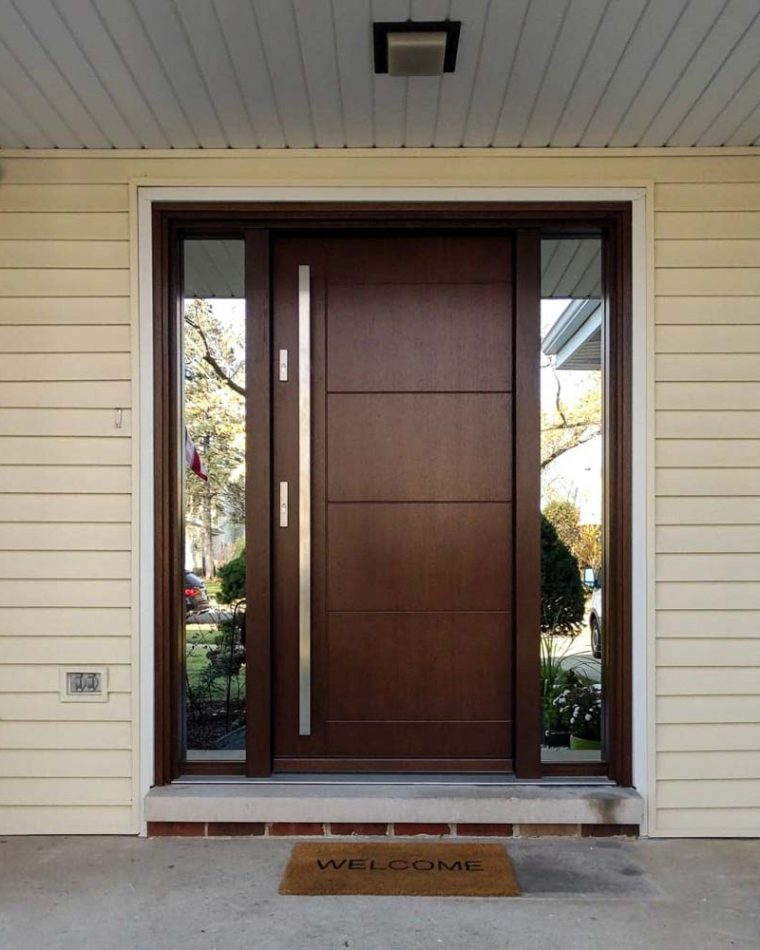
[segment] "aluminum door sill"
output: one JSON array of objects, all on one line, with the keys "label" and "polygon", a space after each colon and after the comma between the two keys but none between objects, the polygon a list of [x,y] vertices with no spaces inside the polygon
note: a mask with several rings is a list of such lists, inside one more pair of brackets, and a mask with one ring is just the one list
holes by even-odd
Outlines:
[{"label": "aluminum door sill", "polygon": [[472,774],[452,775],[441,775],[415,774],[411,775],[387,774],[347,774],[311,773],[283,774],[262,777],[246,777],[238,775],[219,776],[199,775],[181,775],[171,785],[232,785],[299,786],[309,785],[320,786],[364,786],[387,785],[405,787],[413,786],[434,787],[456,787],[549,786],[553,787],[604,786],[616,787],[616,783],[603,776],[548,776],[537,779],[521,779],[513,776]]}]

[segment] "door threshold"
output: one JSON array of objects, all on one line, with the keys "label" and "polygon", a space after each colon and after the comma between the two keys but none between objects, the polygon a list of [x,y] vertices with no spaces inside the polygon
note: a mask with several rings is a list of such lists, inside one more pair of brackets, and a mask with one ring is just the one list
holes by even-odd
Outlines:
[{"label": "door threshold", "polygon": [[511,774],[465,773],[448,774],[438,773],[277,773],[263,777],[248,777],[237,775],[181,775],[171,785],[203,785],[326,786],[401,786],[453,787],[549,786],[554,787],[575,786],[615,786],[614,782],[604,776],[548,776],[536,779],[522,779]]}]

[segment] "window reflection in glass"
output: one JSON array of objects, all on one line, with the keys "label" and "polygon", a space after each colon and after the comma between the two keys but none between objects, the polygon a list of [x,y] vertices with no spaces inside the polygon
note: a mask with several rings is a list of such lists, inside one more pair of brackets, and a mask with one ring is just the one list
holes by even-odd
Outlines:
[{"label": "window reflection in glass", "polygon": [[186,239],[183,244],[183,356],[184,370],[182,407],[185,447],[184,508],[184,593],[185,603],[184,698],[184,745],[188,761],[233,760],[245,758],[245,682],[246,676],[245,603],[245,340],[244,241]]},{"label": "window reflection in glass", "polygon": [[542,243],[541,366],[541,628],[542,762],[599,762],[603,757],[604,688],[601,659],[608,633],[603,623],[603,388],[604,384],[603,343],[602,240],[596,237],[543,239]]}]

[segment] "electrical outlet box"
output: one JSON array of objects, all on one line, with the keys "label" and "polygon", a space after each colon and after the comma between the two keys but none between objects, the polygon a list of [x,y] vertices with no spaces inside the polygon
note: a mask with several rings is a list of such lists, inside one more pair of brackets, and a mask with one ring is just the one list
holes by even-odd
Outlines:
[{"label": "electrical outlet box", "polygon": [[108,702],[108,680],[106,667],[83,666],[60,668],[60,698],[62,702]]}]

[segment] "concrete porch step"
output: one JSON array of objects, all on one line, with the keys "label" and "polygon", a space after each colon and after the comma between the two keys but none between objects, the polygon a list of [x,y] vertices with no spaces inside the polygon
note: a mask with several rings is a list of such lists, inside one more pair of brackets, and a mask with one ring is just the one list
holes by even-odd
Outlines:
[{"label": "concrete porch step", "polygon": [[263,826],[330,825],[441,825],[450,827],[460,825],[543,826],[574,826],[578,834],[583,826],[639,826],[643,818],[643,799],[636,790],[606,785],[537,785],[389,784],[225,783],[194,782],[153,788],[145,798],[145,817],[148,823],[255,824]]}]

